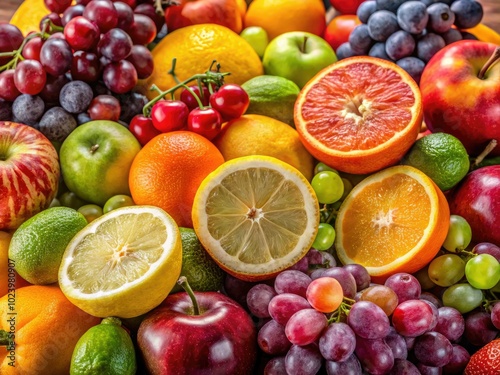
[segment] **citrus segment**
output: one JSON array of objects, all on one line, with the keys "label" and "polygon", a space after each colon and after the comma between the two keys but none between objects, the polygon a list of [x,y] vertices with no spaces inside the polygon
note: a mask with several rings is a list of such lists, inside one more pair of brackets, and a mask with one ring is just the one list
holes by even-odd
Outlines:
[{"label": "citrus segment", "polygon": [[395,166],[371,175],[356,185],[341,205],[336,222],[336,248],[339,258],[344,264],[357,263],[366,267],[372,278],[383,279],[397,272],[415,272],[430,262],[439,250],[447,235],[449,224],[449,207],[443,194],[430,178],[415,168],[408,166]]},{"label": "citrus segment", "polygon": [[173,219],[161,209],[151,206],[131,206],[113,210],[95,220],[76,235],[65,250],[59,273],[59,282],[62,290],[69,300],[89,314],[100,317],[115,316],[128,318],[143,314],[155,307],[165,298],[173,287],[180,274],[182,250],[179,230]]},{"label": "citrus segment", "polygon": [[31,32],[40,32],[40,23],[41,19],[50,13],[50,12],[45,5],[44,0],[24,0],[19,6],[9,22],[10,23],[18,27],[25,37]]},{"label": "citrus segment", "polygon": [[315,238],[319,220],[319,207],[314,192],[308,182],[299,171],[275,158],[260,155],[237,158],[225,163],[209,175],[202,183],[196,195],[193,207],[193,220],[194,228],[200,240],[206,249],[219,266],[234,276],[244,280],[261,280],[271,278],[280,271],[293,265],[306,254]]},{"label": "citrus segment", "polygon": [[417,138],[422,122],[422,104],[418,86],[408,74],[394,63],[366,56],[360,56],[342,60],[329,66],[316,75],[301,91],[295,105],[295,124],[302,141],[311,154],[324,163],[334,168],[345,172],[358,174],[371,173],[397,163]]}]

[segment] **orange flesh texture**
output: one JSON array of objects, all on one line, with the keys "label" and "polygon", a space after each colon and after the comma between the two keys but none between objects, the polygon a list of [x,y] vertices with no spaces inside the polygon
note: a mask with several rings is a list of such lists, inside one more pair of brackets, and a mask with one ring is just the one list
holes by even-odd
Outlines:
[{"label": "orange flesh texture", "polygon": [[355,150],[369,150],[388,141],[396,134],[404,130],[410,122],[413,116],[411,109],[415,103],[415,96],[410,86],[401,80],[401,76],[394,71],[374,64],[357,63],[337,69],[332,70],[307,93],[306,100],[302,108],[302,116],[307,123],[306,128],[307,132],[328,148],[344,152]]}]

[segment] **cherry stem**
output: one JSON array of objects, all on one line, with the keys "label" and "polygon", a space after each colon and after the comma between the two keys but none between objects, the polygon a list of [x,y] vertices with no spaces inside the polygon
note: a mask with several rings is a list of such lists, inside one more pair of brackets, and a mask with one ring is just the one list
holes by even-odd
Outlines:
[{"label": "cherry stem", "polygon": [[484,79],[484,77],[488,69],[499,59],[500,59],[500,47],[496,47],[496,48],[493,53],[488,60],[484,65],[478,74],[478,78],[480,79]]},{"label": "cherry stem", "polygon": [[497,145],[497,143],[498,143],[496,139],[492,139],[481,153],[476,157],[472,167],[476,167],[484,160],[486,156],[494,150]]},{"label": "cherry stem", "polygon": [[203,103],[202,103],[200,98],[199,97],[189,86],[185,85],[184,84],[184,88],[194,97],[197,102],[198,105],[200,109],[204,109]]},{"label": "cherry stem", "polygon": [[192,289],[189,284],[187,278],[184,276],[182,276],[178,279],[177,284],[178,284],[182,287],[189,296],[190,297],[193,304],[193,314],[196,315],[200,315],[200,312],[198,303],[195,295]]},{"label": "cherry stem", "polygon": [[9,338],[7,331],[3,330],[0,330],[0,346],[8,346],[11,341]]}]

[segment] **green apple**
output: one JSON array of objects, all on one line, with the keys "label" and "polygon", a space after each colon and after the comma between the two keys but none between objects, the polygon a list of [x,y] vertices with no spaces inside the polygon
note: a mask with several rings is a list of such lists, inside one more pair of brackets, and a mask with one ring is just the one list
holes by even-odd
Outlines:
[{"label": "green apple", "polygon": [[129,170],[135,156],[139,151],[141,147],[134,135],[125,127],[117,122],[98,120],[86,123],[76,128],[64,141],[60,150],[60,163],[64,181],[69,190],[85,201],[103,206],[109,198],[115,195],[122,194],[130,195],[128,182]]},{"label": "green apple", "polygon": [[314,76],[321,70],[326,67],[337,61],[336,54],[330,45],[322,38],[310,33],[299,31],[295,31],[282,34],[273,39],[266,48],[263,59],[263,63],[265,74],[280,76],[288,79],[294,82],[301,88]]},{"label": "green apple", "polygon": [[241,31],[240,36],[248,42],[253,48],[261,59],[263,56],[266,48],[269,42],[267,32],[262,27],[256,26],[250,26]]}]

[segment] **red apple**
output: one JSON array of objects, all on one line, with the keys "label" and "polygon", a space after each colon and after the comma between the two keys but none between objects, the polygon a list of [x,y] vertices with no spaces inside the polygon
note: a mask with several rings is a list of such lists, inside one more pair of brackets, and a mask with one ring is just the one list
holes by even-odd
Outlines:
[{"label": "red apple", "polygon": [[344,14],[356,14],[358,8],[360,4],[367,0],[330,0],[330,3],[339,13]]},{"label": "red apple", "polygon": [[168,7],[165,12],[166,23],[169,31],[173,31],[183,27],[197,24],[210,23],[221,25],[226,27],[239,34],[242,30],[243,23],[241,13],[236,0],[178,0],[179,5],[173,5]]},{"label": "red apple", "polygon": [[498,230],[500,221],[500,165],[493,165],[480,168],[468,174],[452,192],[449,197],[450,207],[451,214],[459,215],[465,218],[470,225],[472,230],[472,239],[473,243],[486,242],[490,242],[500,247],[500,231]]},{"label": "red apple", "polygon": [[162,304],[149,313],[140,325],[138,332],[138,345],[149,373],[167,375],[199,375],[203,374],[218,375],[248,375],[253,374],[256,357],[256,329],[251,318],[243,308],[230,298],[220,293],[214,292],[198,292],[194,293],[199,309],[199,315],[195,314],[194,305],[190,296],[184,292],[180,292],[167,297]]},{"label": "red apple", "polygon": [[49,206],[56,194],[60,175],[60,170],[57,152],[51,143],[41,132],[27,125],[0,121],[0,230],[14,230],[26,220]]},{"label": "red apple", "polygon": [[[474,40],[466,40],[450,44],[433,56],[425,68],[421,77],[420,86],[422,94],[425,123],[432,132],[445,132],[454,135],[463,143],[469,154],[478,155],[493,138],[500,142],[500,128],[499,124],[500,112],[500,63],[497,62],[491,65],[481,79],[480,72],[495,51],[497,46],[493,44]],[[490,155],[500,155],[500,147],[496,147]]]}]

